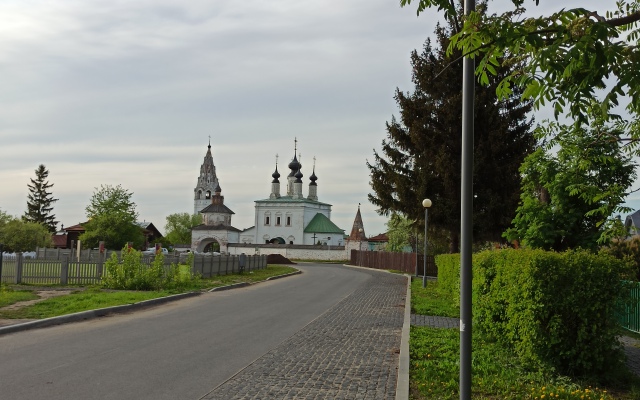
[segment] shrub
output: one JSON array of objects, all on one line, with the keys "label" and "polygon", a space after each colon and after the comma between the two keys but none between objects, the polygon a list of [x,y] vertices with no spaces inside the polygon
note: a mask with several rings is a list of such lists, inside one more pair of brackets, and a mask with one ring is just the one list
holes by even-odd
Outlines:
[{"label": "shrub", "polygon": [[628,240],[616,239],[611,241],[608,247],[604,248],[603,252],[611,255],[618,259],[622,260],[628,265],[628,269],[625,274],[625,278],[636,281],[640,281],[640,237],[635,236]]},{"label": "shrub", "polygon": [[438,274],[439,289],[455,300],[459,303],[460,283],[460,254],[440,254],[435,257],[435,261],[437,266]]},{"label": "shrub", "polygon": [[616,309],[624,285],[620,278],[620,273],[624,268],[623,262],[605,254],[595,254],[581,250],[556,253],[539,250],[500,250],[480,253],[474,257],[474,326],[494,336],[514,349],[523,361],[530,363],[543,363],[555,368],[561,373],[576,376],[593,376],[604,378],[620,366],[622,352],[616,336],[618,327]]},{"label": "shrub", "polygon": [[173,289],[187,287],[193,284],[200,277],[195,277],[191,275],[190,271],[181,272],[181,267],[177,264],[173,264],[168,267],[164,265],[164,255],[160,253],[156,255],[153,261],[150,265],[145,265],[142,261],[142,253],[133,249],[126,247],[122,249],[122,261],[120,261],[115,253],[112,254],[110,259],[105,262],[105,273],[102,279],[103,286],[111,289],[130,290],[152,290]]}]

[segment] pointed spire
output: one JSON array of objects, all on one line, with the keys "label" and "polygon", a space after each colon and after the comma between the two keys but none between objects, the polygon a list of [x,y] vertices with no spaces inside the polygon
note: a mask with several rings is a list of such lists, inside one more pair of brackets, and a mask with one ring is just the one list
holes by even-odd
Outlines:
[{"label": "pointed spire", "polygon": [[367,239],[365,233],[362,219],[360,209],[360,202],[358,208],[349,239],[349,240],[362,241],[366,241]]}]

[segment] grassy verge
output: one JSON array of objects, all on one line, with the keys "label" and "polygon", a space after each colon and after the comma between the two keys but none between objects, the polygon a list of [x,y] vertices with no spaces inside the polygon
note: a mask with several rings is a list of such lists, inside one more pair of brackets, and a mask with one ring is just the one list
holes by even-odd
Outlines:
[{"label": "grassy verge", "polygon": [[0,308],[22,301],[34,300],[38,298],[38,296],[28,290],[14,290],[3,285],[0,285]]},{"label": "grassy verge", "polygon": [[[178,290],[152,291],[122,291],[106,290],[96,287],[80,290],[68,295],[51,298],[33,305],[14,310],[0,310],[0,318],[13,319],[41,319],[73,313],[119,305],[131,304],[142,301],[184,292],[203,290],[238,283],[246,282],[251,283],[264,280],[269,277],[276,276],[296,271],[296,269],[284,266],[271,265],[264,269],[247,273],[221,276],[208,279],[194,280],[192,286]],[[6,290],[10,293],[26,293],[33,296],[27,299],[38,298],[31,292]],[[23,299],[14,301],[22,301]]]},{"label": "grassy verge", "polygon": [[[472,381],[472,399],[588,399],[640,399],[640,379],[627,372],[621,374],[619,382],[605,388],[599,386],[594,382],[582,381],[558,375],[542,366],[535,368],[523,366],[513,352],[479,332],[473,332]],[[410,355],[411,359],[410,378],[411,398],[416,400],[421,399],[459,399],[459,330],[411,326]],[[428,283],[426,290],[421,288],[421,281],[412,283],[412,307],[417,311],[428,311],[423,314],[455,317],[459,315],[455,300],[449,299],[437,290],[437,284]]]},{"label": "grassy verge", "polygon": [[68,295],[50,298],[41,302],[25,307],[13,310],[0,310],[0,318],[13,319],[40,319],[69,314],[77,312],[91,310],[119,305],[131,304],[142,301],[167,296],[171,294],[169,291],[151,291],[147,292],[139,291],[105,291],[99,288],[91,288],[89,289],[75,292]]},{"label": "grassy verge", "polygon": [[457,304],[439,290],[437,281],[428,281],[424,290],[422,287],[422,278],[412,280],[411,286],[412,300],[411,298],[412,313],[435,316],[450,317],[458,318],[460,314],[459,308]]}]

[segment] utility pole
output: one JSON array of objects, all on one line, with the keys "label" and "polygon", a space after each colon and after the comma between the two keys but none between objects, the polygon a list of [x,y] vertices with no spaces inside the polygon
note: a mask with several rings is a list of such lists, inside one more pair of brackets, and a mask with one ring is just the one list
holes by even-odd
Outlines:
[{"label": "utility pole", "polygon": [[[461,252],[460,287],[460,370],[459,391],[461,400],[471,400],[472,350],[472,263],[473,219],[473,168],[474,156],[473,152],[474,144],[474,98],[475,94],[474,79],[475,64],[473,58],[465,56],[463,62],[462,116],[461,187]],[[468,15],[475,10],[476,0],[464,0],[464,14]],[[472,49],[464,47],[463,54],[469,54]]]}]

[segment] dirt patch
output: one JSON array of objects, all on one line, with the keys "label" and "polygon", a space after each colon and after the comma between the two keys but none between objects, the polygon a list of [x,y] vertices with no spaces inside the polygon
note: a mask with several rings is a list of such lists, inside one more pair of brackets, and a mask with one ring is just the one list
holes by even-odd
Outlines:
[{"label": "dirt patch", "polygon": [[40,297],[38,299],[23,301],[19,302],[0,308],[0,310],[14,310],[29,306],[53,297],[56,297],[71,294],[75,290],[39,290],[34,293]]},{"label": "dirt patch", "polygon": [[[53,297],[68,295],[78,290],[79,289],[75,289],[53,290],[50,289],[46,290],[34,290],[35,294],[40,297],[37,299],[19,302],[0,308],[0,310],[14,310],[29,306]],[[0,318],[0,327],[19,324],[26,322],[33,321],[33,319],[6,319]]]}]

